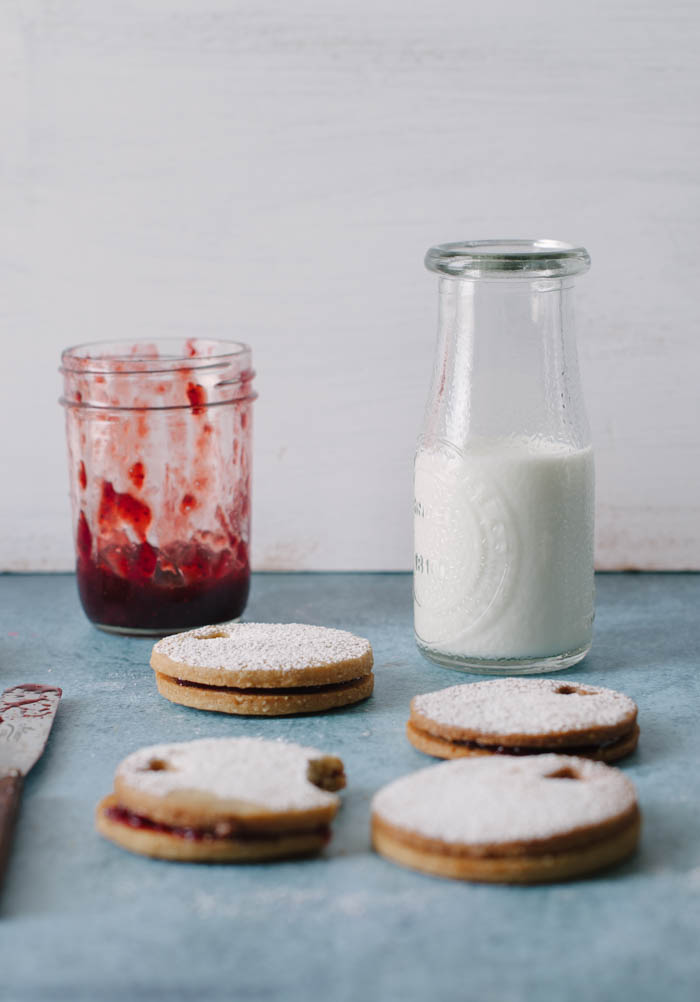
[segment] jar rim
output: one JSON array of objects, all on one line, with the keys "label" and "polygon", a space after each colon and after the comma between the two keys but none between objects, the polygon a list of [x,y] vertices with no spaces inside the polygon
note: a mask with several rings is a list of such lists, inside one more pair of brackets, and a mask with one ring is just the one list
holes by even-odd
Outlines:
[{"label": "jar rim", "polygon": [[426,252],[425,265],[427,269],[444,277],[457,278],[557,278],[582,274],[590,268],[590,257],[585,248],[557,240],[545,239],[530,240],[524,239],[455,241],[433,246]]},{"label": "jar rim", "polygon": [[68,373],[73,372],[84,374],[94,373],[101,374],[117,373],[121,375],[166,372],[186,368],[199,369],[224,367],[237,357],[243,359],[251,354],[250,347],[246,343],[207,338],[150,338],[146,340],[119,339],[111,341],[88,342],[68,347],[62,351],[60,371]]}]

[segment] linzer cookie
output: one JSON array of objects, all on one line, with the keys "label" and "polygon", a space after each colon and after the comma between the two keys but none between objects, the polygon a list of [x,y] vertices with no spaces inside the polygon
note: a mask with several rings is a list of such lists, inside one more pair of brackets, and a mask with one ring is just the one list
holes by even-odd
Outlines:
[{"label": "linzer cookie", "polygon": [[539,883],[579,877],[621,861],[633,853],[638,841],[640,818],[634,786],[619,769],[578,757],[551,754],[525,758],[487,757],[446,762],[400,778],[379,791],[372,803],[372,834],[375,850],[396,863],[432,874],[459,879],[503,883]]},{"label": "linzer cookie", "polygon": [[173,702],[196,708],[233,714],[274,716],[325,711],[361,701],[371,695],[374,683],[372,650],[368,641],[345,631],[298,624],[232,623],[194,630],[162,639],[154,647],[151,659],[159,692]]},{"label": "linzer cookie", "polygon": [[440,758],[454,758],[493,755],[529,755],[553,752],[571,754],[606,762],[613,762],[631,753],[638,742],[637,706],[629,697],[613,690],[578,683],[541,679],[508,678],[460,685],[414,697],[406,733],[412,744],[420,750]]},{"label": "linzer cookie", "polygon": [[340,806],[336,791],[346,786],[342,760],[316,750],[289,743],[251,738],[222,738],[146,747],[128,756],[117,768],[113,792],[97,805],[96,827],[104,837],[135,853],[166,859],[195,862],[258,861],[311,854],[321,849],[330,838],[330,823]]}]

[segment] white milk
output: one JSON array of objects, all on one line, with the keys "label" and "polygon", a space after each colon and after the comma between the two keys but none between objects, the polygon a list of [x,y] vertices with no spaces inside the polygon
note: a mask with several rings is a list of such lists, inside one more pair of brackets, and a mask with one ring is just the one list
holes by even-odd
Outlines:
[{"label": "white milk", "polygon": [[590,645],[593,619],[593,575],[594,473],[592,448],[578,450],[563,444],[520,437],[475,441],[462,453],[445,446],[417,453],[415,472],[415,558],[414,567],[415,629],[420,643],[439,652],[466,659],[483,660],[546,658],[577,651]]}]

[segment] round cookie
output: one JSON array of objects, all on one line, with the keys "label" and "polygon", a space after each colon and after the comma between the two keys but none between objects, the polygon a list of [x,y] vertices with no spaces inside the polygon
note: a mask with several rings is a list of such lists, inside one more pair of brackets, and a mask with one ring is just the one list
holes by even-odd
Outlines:
[{"label": "round cookie", "polygon": [[154,645],[150,663],[155,672],[158,691],[170,701],[191,707],[233,714],[274,716],[325,711],[358,702],[369,697],[373,689],[373,654],[369,642],[346,631],[299,624],[231,623],[197,629],[164,638]]},{"label": "round cookie", "polygon": [[418,771],[390,783],[376,794],[372,803],[372,836],[374,848],[382,855],[402,865],[436,875],[483,882],[516,883],[550,882],[580,877],[623,860],[634,852],[639,838],[640,818],[634,786],[619,769],[578,757],[550,754],[524,758],[491,757],[450,761]]},{"label": "round cookie", "polygon": [[250,738],[221,738],[147,747],[130,754],[115,771],[114,792],[97,804],[96,827],[103,836],[134,852],[159,858],[188,861],[239,861],[262,860],[308,854],[322,848],[330,838],[330,824],[341,802],[335,792],[345,786],[343,763],[337,757],[291,743]]},{"label": "round cookie", "polygon": [[610,689],[577,683],[545,679],[507,678],[454,686],[414,697],[407,727],[407,737],[416,748],[439,758],[479,757],[497,755],[530,755],[554,752],[570,754],[611,763],[634,751],[638,742],[637,706],[628,696]]}]

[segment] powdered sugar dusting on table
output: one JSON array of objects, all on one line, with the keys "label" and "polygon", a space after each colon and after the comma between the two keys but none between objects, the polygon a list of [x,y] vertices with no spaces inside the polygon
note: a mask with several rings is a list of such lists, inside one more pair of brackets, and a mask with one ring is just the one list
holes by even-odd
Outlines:
[{"label": "powdered sugar dusting on table", "polygon": [[[572,756],[543,755],[518,760],[510,758],[460,759],[427,768],[400,778],[379,791],[373,799],[373,811],[384,820],[409,832],[457,844],[476,845],[552,838],[582,827],[599,824],[625,813],[637,802],[634,786],[622,772],[606,765]],[[581,779],[552,778],[551,774],[564,769],[573,770]]]},{"label": "powdered sugar dusting on table", "polygon": [[[220,738],[145,747],[129,755],[118,767],[117,776],[133,790],[155,796],[166,796],[172,792],[188,790],[201,792],[225,799],[237,799],[268,810],[303,810],[337,804],[340,799],[334,794],[320,789],[307,779],[309,762],[326,756],[321,751],[291,743],[254,738]],[[160,767],[152,768],[154,762]]]},{"label": "powdered sugar dusting on table", "polygon": [[164,638],[155,645],[154,651],[181,663],[196,667],[234,671],[259,669],[266,670],[302,670],[308,667],[320,667],[365,657],[371,650],[369,642],[346,631],[302,624],[229,623],[211,627],[198,629]]},{"label": "powdered sugar dusting on table", "polygon": [[624,694],[604,688],[555,680],[510,678],[454,686],[415,697],[411,705],[414,710],[440,725],[459,727],[485,735],[538,734],[585,731],[591,728],[614,726],[633,720],[636,714],[636,704]]}]

